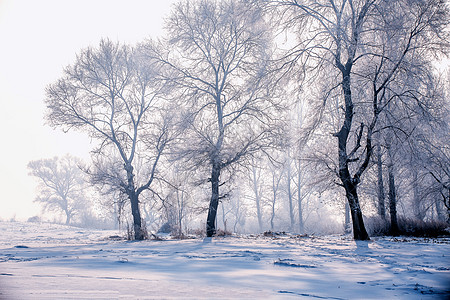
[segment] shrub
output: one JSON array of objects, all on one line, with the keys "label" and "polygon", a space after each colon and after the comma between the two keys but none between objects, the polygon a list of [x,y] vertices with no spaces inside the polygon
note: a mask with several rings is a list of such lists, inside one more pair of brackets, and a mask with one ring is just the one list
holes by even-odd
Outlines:
[{"label": "shrub", "polygon": [[[399,217],[398,219],[399,235],[405,236],[422,237],[430,237],[449,236],[450,234],[448,230],[449,225],[445,222],[435,220],[425,221],[413,218]],[[390,223],[389,218],[383,219],[379,217],[370,217],[366,219],[366,227],[368,232],[370,236],[386,236],[390,235]]]},{"label": "shrub", "polygon": [[449,236],[450,234],[447,230],[448,224],[444,222],[436,220],[427,221],[417,220],[419,219],[405,218],[401,217],[398,222],[400,235],[419,237],[430,237]]},{"label": "shrub", "polygon": [[389,235],[390,226],[390,222],[386,219],[384,219],[378,216],[373,216],[365,219],[367,233],[371,236],[384,236]]},{"label": "shrub", "polygon": [[231,236],[233,234],[230,231],[219,229],[218,228],[214,236],[219,237]]},{"label": "shrub", "polygon": [[27,222],[36,223],[42,222],[41,221],[41,220],[39,216],[35,216],[28,218]]}]

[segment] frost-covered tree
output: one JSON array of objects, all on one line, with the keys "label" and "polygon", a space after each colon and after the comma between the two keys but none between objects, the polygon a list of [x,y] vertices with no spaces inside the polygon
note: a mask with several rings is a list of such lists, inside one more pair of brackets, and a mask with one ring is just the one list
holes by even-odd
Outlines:
[{"label": "frost-covered tree", "polygon": [[[408,98],[400,98],[398,93],[390,94],[394,97],[387,97],[386,93],[399,77],[417,57],[428,57],[446,47],[445,29],[448,23],[447,7],[443,0],[414,1],[354,0],[310,0],[306,1],[286,0],[261,1],[274,7],[273,12],[281,12],[280,18],[288,31],[296,36],[292,50],[285,57],[287,61],[285,65],[292,70],[299,64],[314,71],[314,75],[319,76],[331,84],[319,100],[325,105],[329,100],[339,99],[338,106],[341,117],[338,121],[338,130],[332,134],[337,139],[336,164],[336,172],[349,204],[352,218],[354,238],[360,240],[369,239],[364,223],[357,190],[363,175],[369,166],[374,149],[374,135],[379,117],[390,101],[402,101]],[[317,112],[317,116],[327,118],[322,114]]]},{"label": "frost-covered tree", "polygon": [[156,79],[161,70],[150,60],[142,58],[138,49],[103,39],[97,48],[90,47],[81,51],[74,63],[64,69],[64,75],[54,83],[48,86],[46,92],[46,103],[48,108],[47,121],[54,127],[60,127],[65,131],[74,129],[87,132],[92,139],[99,143],[92,153],[94,165],[89,171],[94,182],[126,195],[129,200],[133,221],[134,238],[139,241],[145,238],[140,209],[140,195],[149,190],[157,172],[158,163],[169,139],[170,118],[166,114],[165,102],[161,99],[165,89],[165,83]]},{"label": "frost-covered tree", "polygon": [[268,93],[272,87],[269,82],[270,37],[261,11],[248,5],[247,1],[229,0],[222,1],[214,0],[201,0],[199,1],[183,1],[177,4],[167,21],[167,53],[159,58],[164,65],[170,67],[172,79],[178,87],[181,108],[185,110],[184,132],[178,154],[180,158],[192,165],[209,169],[207,181],[211,183],[211,194],[206,225],[207,236],[211,236],[216,232],[215,224],[219,201],[226,196],[218,191],[224,183],[223,176],[225,171],[268,144],[267,138],[270,132],[269,127],[273,122],[273,99],[268,99]]},{"label": "frost-covered tree", "polygon": [[74,217],[86,207],[84,190],[86,186],[83,173],[80,168],[82,161],[69,155],[62,157],[54,157],[50,159],[42,159],[28,162],[29,175],[34,176],[38,179],[39,184],[38,186],[39,194],[34,201],[43,205],[43,211],[52,212],[64,213],[66,218],[66,224],[70,223]]}]

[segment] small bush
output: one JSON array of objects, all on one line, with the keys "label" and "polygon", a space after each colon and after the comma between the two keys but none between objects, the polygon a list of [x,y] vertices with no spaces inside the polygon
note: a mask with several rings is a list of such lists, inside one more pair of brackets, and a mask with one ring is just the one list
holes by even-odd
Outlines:
[{"label": "small bush", "polygon": [[265,231],[263,234],[264,237],[272,237],[285,236],[287,235],[286,232],[282,231],[283,232],[276,232],[269,230],[270,231]]},{"label": "small bush", "polygon": [[[445,222],[433,220],[431,221],[424,221],[416,219],[403,217],[398,218],[399,235],[405,236],[420,237],[430,237],[449,236],[450,232],[446,229],[450,226]],[[389,236],[391,227],[389,218],[383,219],[379,217],[370,217],[366,219],[366,228],[370,236]]]},{"label": "small bush", "polygon": [[37,223],[41,222],[41,220],[39,216],[35,216],[28,218],[27,222],[33,223]]},{"label": "small bush", "polygon": [[[202,238],[206,237],[206,229],[202,228],[204,229],[195,229],[189,230],[188,235],[193,236],[200,238]],[[231,236],[232,234],[232,232],[223,230],[221,229],[217,229],[215,235],[214,233],[214,237],[218,237]]]},{"label": "small bush", "polygon": [[172,233],[173,229],[173,225],[168,222],[164,223],[158,230],[157,233],[163,233],[168,234]]},{"label": "small bush", "polygon": [[[135,240],[135,235],[134,228],[133,224],[131,224],[127,222],[126,235],[127,240],[131,241],[134,240]],[[143,240],[148,240],[149,238],[149,234],[146,226],[146,222],[143,220],[142,219],[141,228],[141,232],[143,235]]]},{"label": "small bush", "polygon": [[229,231],[224,230],[220,229],[217,229],[217,230],[214,236],[219,237],[231,236],[233,234]]},{"label": "small bush", "polygon": [[206,236],[206,229],[202,228],[204,229],[195,229],[189,230],[188,234],[193,235],[197,237],[202,238]]},{"label": "small bush", "polygon": [[374,216],[376,217],[370,217],[365,219],[366,227],[367,233],[368,231],[369,236],[385,236],[389,235],[390,226],[390,222],[386,219],[384,219],[378,216]]},{"label": "small bush", "polygon": [[448,224],[445,222],[435,220],[429,221],[424,221],[416,219],[406,218],[401,217],[398,222],[400,235],[419,237],[430,237],[449,236],[450,234],[447,230]]}]

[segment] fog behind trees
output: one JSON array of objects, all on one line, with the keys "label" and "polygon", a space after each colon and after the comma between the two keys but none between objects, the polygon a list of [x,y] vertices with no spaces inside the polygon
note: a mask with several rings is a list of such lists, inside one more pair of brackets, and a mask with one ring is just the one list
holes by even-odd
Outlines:
[{"label": "fog behind trees", "polygon": [[[78,165],[92,191],[81,200],[93,203],[98,220],[118,220],[134,239],[146,239],[148,231],[155,232],[163,228],[179,236],[203,229],[208,237],[224,231],[240,233],[270,231],[289,231],[299,233],[337,233],[351,229],[355,239],[364,240],[377,231],[386,229],[392,235],[398,234],[406,220],[448,223],[450,206],[449,133],[449,70],[440,74],[432,65],[448,53],[448,7],[444,1],[431,0],[423,1],[242,1],[179,1],[166,20],[166,34],[131,45],[106,39],[81,51],[58,80],[48,85],[46,92],[47,122],[55,128],[87,134],[94,143],[91,162]],[[41,188],[39,199],[49,208],[55,205],[46,186]],[[31,173],[45,182],[43,159],[41,171],[38,162],[30,163]],[[82,222],[63,206],[59,206],[69,222]]]}]

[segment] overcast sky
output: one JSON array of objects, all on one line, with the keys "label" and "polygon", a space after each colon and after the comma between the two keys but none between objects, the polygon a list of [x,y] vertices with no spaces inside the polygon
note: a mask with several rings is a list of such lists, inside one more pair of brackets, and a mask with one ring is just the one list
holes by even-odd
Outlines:
[{"label": "overcast sky", "polygon": [[116,41],[135,43],[149,36],[156,37],[162,34],[163,18],[170,12],[170,5],[176,0],[0,0],[0,146],[0,219],[7,220],[14,217],[20,221],[40,213],[40,207],[34,203],[36,180],[28,176],[27,163],[31,160],[61,156],[68,153],[85,159],[89,157],[89,140],[85,134],[69,133],[65,134],[46,125],[43,117],[45,112],[44,99],[44,88],[61,76],[63,67],[73,62],[77,53],[83,48],[90,45],[97,45],[102,37],[108,37]]}]

